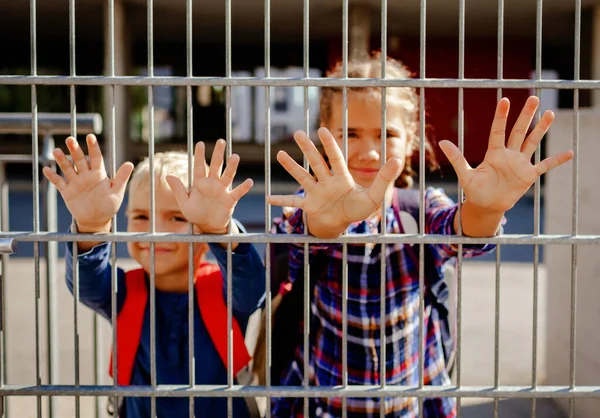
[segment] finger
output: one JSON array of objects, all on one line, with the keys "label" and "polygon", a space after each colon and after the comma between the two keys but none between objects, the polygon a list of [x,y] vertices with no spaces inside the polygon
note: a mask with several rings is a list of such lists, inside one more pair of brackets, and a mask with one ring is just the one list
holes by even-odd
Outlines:
[{"label": "finger", "polygon": [[195,150],[193,174],[194,179],[206,178],[207,174],[207,170],[205,156],[205,143],[201,141],[196,144]]},{"label": "finger", "polygon": [[531,123],[539,105],[539,98],[532,96],[527,100],[519,117],[512,130],[507,144],[507,148],[517,151],[521,149]]},{"label": "finger", "polygon": [[67,185],[66,181],[60,175],[55,172],[49,167],[44,167],[43,169],[43,173],[46,177],[56,188],[61,193],[66,189]]},{"label": "finger", "polygon": [[305,199],[298,195],[272,195],[267,197],[267,202],[272,205],[277,206],[297,208],[303,209]]},{"label": "finger", "polygon": [[368,191],[368,196],[376,207],[380,205],[388,189],[401,173],[402,169],[402,161],[398,158],[389,158],[379,171]]},{"label": "finger", "polygon": [[64,174],[67,180],[69,181],[76,177],[77,174],[71,162],[67,158],[63,151],[57,148],[52,152],[58,165]]},{"label": "finger", "polygon": [[468,175],[470,170],[472,169],[462,154],[458,147],[448,140],[444,140],[439,143],[440,147],[453,167],[461,183],[464,178]]},{"label": "finger", "polygon": [[244,182],[233,189],[230,195],[236,202],[238,201],[245,195],[249,192],[253,185],[253,183],[252,179],[246,179]]},{"label": "finger", "polygon": [[327,165],[320,152],[319,152],[314,144],[306,134],[302,131],[298,131],[294,133],[294,139],[306,157],[310,166],[313,170],[317,178],[321,180],[331,176],[331,173]]},{"label": "finger", "polygon": [[320,128],[318,131],[319,137],[324,148],[325,152],[328,157],[331,167],[334,173],[342,174],[348,171],[346,162],[343,154],[338,144],[333,136],[330,131],[326,128]]},{"label": "finger", "polygon": [[113,181],[113,186],[117,189],[119,193],[124,192],[128,181],[132,172],[134,168],[133,164],[130,162],[124,162],[119,168],[115,174]]},{"label": "finger", "polygon": [[66,144],[72,157],[73,161],[78,173],[84,172],[89,170],[89,168],[85,155],[83,151],[79,145],[76,139],[72,137],[67,137]]},{"label": "finger", "polygon": [[502,98],[498,103],[496,109],[494,119],[492,123],[489,142],[488,149],[497,149],[504,148],[505,144],[505,137],[506,125],[509,111],[510,103],[508,99]]},{"label": "finger", "polygon": [[530,161],[537,148],[542,139],[549,129],[554,119],[554,113],[551,111],[546,111],[543,116],[529,136],[528,136],[523,145],[521,151]]},{"label": "finger", "polygon": [[547,158],[539,163],[535,166],[538,176],[542,175],[555,168],[569,161],[573,158],[574,154],[572,150],[567,151],[554,156]]},{"label": "finger", "polygon": [[104,163],[102,153],[96,137],[92,134],[88,134],[86,138],[88,148],[89,158],[89,165],[92,170],[100,170],[104,168]]},{"label": "finger", "polygon": [[173,175],[167,175],[166,180],[169,186],[174,193],[177,201],[179,205],[187,201],[188,197],[188,193],[185,186],[177,176]]},{"label": "finger", "polygon": [[279,151],[277,155],[277,159],[287,172],[307,191],[311,190],[316,183],[312,176],[301,166],[284,151]]},{"label": "finger", "polygon": [[228,163],[221,177],[221,182],[225,187],[229,187],[232,183],[236,173],[239,164],[240,158],[238,154],[233,154],[230,158]]},{"label": "finger", "polygon": [[208,177],[210,178],[219,179],[220,177],[223,164],[223,157],[226,145],[226,143],[223,139],[219,139],[216,143],[213,151],[210,164]]}]

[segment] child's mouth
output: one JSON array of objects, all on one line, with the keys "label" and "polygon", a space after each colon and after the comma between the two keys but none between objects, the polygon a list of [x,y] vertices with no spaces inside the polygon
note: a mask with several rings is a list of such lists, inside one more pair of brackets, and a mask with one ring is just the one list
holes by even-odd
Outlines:
[{"label": "child's mouth", "polygon": [[[162,248],[154,248],[155,254],[163,254],[170,253],[171,251],[170,249]],[[151,252],[149,247],[145,248],[141,248],[143,249],[141,250],[149,253]]]},{"label": "child's mouth", "polygon": [[379,171],[379,169],[369,168],[359,168],[351,167],[351,170],[364,177],[375,177]]}]

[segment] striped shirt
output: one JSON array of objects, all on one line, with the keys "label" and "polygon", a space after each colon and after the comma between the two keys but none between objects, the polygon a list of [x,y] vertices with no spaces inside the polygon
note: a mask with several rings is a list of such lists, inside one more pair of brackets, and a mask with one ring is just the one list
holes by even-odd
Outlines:
[{"label": "striped shirt", "polygon": [[[418,265],[407,250],[408,244],[385,244],[386,270],[386,326],[386,359],[381,359],[380,316],[381,244],[348,244],[347,353],[348,385],[381,385],[380,362],[386,361],[386,381],[388,385],[419,385],[419,274]],[[325,266],[321,266],[311,305],[309,380],[311,386],[334,386],[343,384],[342,353],[343,347],[342,326],[342,244],[310,245],[310,261],[318,251],[326,252]],[[437,310],[432,310],[430,297],[426,295],[424,302],[425,347],[424,352],[424,385],[446,385],[451,383],[445,368]],[[387,417],[418,417],[418,400],[413,398],[389,397],[382,405],[381,398],[347,398],[347,417],[378,417],[383,406]],[[425,234],[455,235],[453,223],[458,206],[440,189],[427,188],[425,196]],[[273,417],[340,417],[342,413],[342,398],[311,398],[308,412],[303,412],[303,398],[275,398],[273,402]],[[284,208],[283,216],[274,222],[273,233],[304,234],[303,214],[300,209]],[[424,417],[429,418],[437,417],[452,418],[456,416],[455,400],[451,398],[424,399]],[[300,345],[296,351],[294,360],[281,377],[279,384],[285,386],[303,386],[304,348]],[[428,245],[437,269],[442,271],[446,262],[454,262],[459,245],[438,244]],[[290,244],[289,280],[292,284],[304,265],[303,246]],[[379,217],[350,224],[346,234],[378,234],[380,227]],[[412,233],[403,225],[403,230],[392,207],[386,210],[387,233]],[[494,245],[463,245],[463,257],[472,257],[491,251]]]}]

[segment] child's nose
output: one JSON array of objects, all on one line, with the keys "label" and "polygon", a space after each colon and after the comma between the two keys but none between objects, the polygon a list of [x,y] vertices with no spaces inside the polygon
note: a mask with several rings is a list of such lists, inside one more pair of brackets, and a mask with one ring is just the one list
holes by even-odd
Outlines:
[{"label": "child's nose", "polygon": [[365,138],[362,144],[360,155],[361,159],[369,161],[378,161],[380,158],[380,151],[381,153],[379,141],[375,141],[374,139],[369,138]]}]

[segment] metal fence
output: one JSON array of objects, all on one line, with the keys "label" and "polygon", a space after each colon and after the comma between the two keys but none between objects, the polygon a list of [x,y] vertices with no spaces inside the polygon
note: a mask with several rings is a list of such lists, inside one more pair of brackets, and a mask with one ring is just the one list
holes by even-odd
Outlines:
[{"label": "metal fence", "polygon": [[[575,385],[575,342],[576,328],[577,250],[579,245],[600,245],[600,236],[578,234],[578,206],[579,90],[600,88],[600,80],[580,80],[581,46],[581,0],[576,0],[574,80],[541,80],[542,16],[542,0],[537,0],[536,55],[536,80],[505,80],[503,76],[504,0],[498,0],[498,36],[497,79],[468,79],[464,78],[465,44],[465,0],[459,0],[459,66],[457,79],[433,79],[427,77],[425,62],[426,42],[426,0],[420,2],[420,72],[418,78],[407,80],[385,79],[385,64],[380,79],[348,79],[348,0],[343,0],[343,78],[309,78],[309,0],[304,0],[303,23],[304,32],[303,51],[305,76],[301,78],[276,78],[270,76],[271,35],[270,0],[264,1],[264,53],[265,77],[232,77],[232,47],[231,0],[226,0],[226,77],[197,77],[192,74],[192,0],[186,0],[187,56],[187,75],[180,77],[154,77],[153,23],[153,0],[148,0],[147,39],[148,76],[115,76],[114,0],[108,0],[109,71],[107,76],[78,76],[75,67],[75,0],[70,0],[70,74],[62,76],[41,76],[37,74],[36,0],[30,0],[31,56],[31,74],[26,76],[0,76],[0,84],[31,85],[31,113],[26,124],[32,136],[32,161],[34,214],[32,231],[7,231],[4,222],[0,238],[34,243],[36,294],[36,384],[12,385],[1,375],[0,396],[37,396],[37,415],[42,416],[42,397],[73,396],[78,417],[80,396],[104,397],[135,396],[151,397],[154,414],[157,397],[227,397],[231,416],[232,398],[249,396],[276,397],[304,397],[306,405],[310,397],[350,397],[395,396],[423,398],[428,397],[456,397],[460,401],[468,397],[494,398],[494,415],[498,415],[498,399],[503,398],[532,398],[532,416],[536,416],[535,401],[541,398],[568,398],[570,406],[570,417],[574,416],[574,403],[577,398],[600,398],[600,387]],[[104,235],[56,233],[49,211],[46,232],[41,227],[39,168],[48,152],[40,153],[38,141],[42,125],[42,116],[38,111],[36,90],[39,85],[69,86],[71,94],[70,135],[90,129],[78,116],[75,97],[76,88],[83,85],[106,86],[111,106],[105,117],[108,128],[106,132],[110,156],[108,161],[110,177],[116,173],[115,143],[115,86],[147,86],[150,135],[148,154],[152,165],[154,150],[154,113],[153,86],[185,86],[187,91],[187,119],[192,120],[192,86],[209,85],[226,86],[227,156],[232,152],[231,86],[265,86],[266,102],[270,103],[270,88],[277,86],[298,86],[304,88],[305,131],[309,131],[308,86],[343,86],[343,106],[347,109],[347,88],[361,86],[388,88],[409,86],[420,89],[422,116],[427,88],[458,88],[458,115],[459,149],[464,150],[464,88],[497,89],[500,98],[502,89],[526,88],[539,89],[572,89],[574,93],[574,117],[573,212],[571,235],[544,235],[540,233],[540,182],[535,183],[535,229],[533,234],[505,235],[485,239],[456,236],[385,234],[374,236],[344,236],[328,242],[343,243],[343,262],[347,264],[347,243],[410,243],[420,245],[420,297],[423,304],[424,272],[423,244],[452,243],[459,246],[457,271],[458,305],[456,385],[438,387],[423,385],[423,343],[419,347],[420,383],[416,386],[353,386],[348,384],[347,358],[343,358],[343,385],[339,387],[312,387],[306,377],[301,387],[277,387],[272,385],[268,373],[266,387],[235,385],[233,371],[229,368],[227,385],[195,385],[193,369],[194,326],[189,327],[189,355],[190,379],[187,385],[157,385],[156,357],[151,355],[151,382],[150,386],[80,385],[78,302],[74,303],[75,381],[73,385],[44,384],[40,362],[40,245],[69,241],[92,242],[101,239],[112,242],[148,241],[153,246],[158,242],[185,242],[190,244],[208,241],[266,243],[266,276],[267,359],[271,357],[271,290],[270,245],[279,242],[304,243],[306,251],[309,244],[326,241],[308,235],[276,236],[270,234],[271,208],[265,204],[265,232],[216,236],[155,233],[154,210],[151,216],[151,230],[146,234],[121,232],[122,226],[113,222],[112,233]],[[499,298],[495,306],[495,353],[494,381],[492,386],[463,386],[461,376],[462,244],[498,243],[496,261],[496,292],[499,292],[501,244],[534,245],[534,316],[531,384],[526,386],[500,386],[499,381]],[[539,246],[544,244],[563,245],[572,247],[570,377],[569,386],[540,386],[537,375],[537,321]],[[271,192],[271,170],[270,105],[265,109],[265,195]],[[228,324],[232,325],[232,252],[229,244],[228,253],[227,286]],[[387,54],[387,0],[381,0],[381,30],[382,58]],[[425,189],[425,146],[421,142],[419,190],[423,199]],[[116,359],[116,291],[112,291],[112,325],[113,355]],[[150,273],[150,300],[151,318],[155,315],[155,273],[153,269]],[[193,150],[192,123],[188,123],[187,146],[190,162]],[[112,262],[113,287],[116,285],[116,252],[113,245]],[[155,353],[155,323],[151,321],[151,353]],[[347,112],[344,113],[344,150],[347,149]],[[308,347],[309,321],[305,320],[304,347]],[[385,93],[382,97],[382,125],[385,129]],[[421,141],[425,138],[425,117],[420,120]],[[419,221],[420,230],[424,231],[425,213],[421,210]],[[193,300],[189,297],[189,321],[193,322]],[[74,286],[75,301],[78,301],[78,279],[75,273]],[[47,254],[49,265],[58,255],[49,250]],[[48,200],[56,199],[55,191],[48,186]],[[420,331],[424,330],[424,313],[420,308]],[[348,288],[347,268],[343,278],[344,293]],[[309,280],[305,280],[304,296],[309,297]],[[77,251],[74,245],[73,262],[77,273]],[[233,356],[230,335],[228,355],[231,363]],[[344,305],[343,319],[347,323],[347,301]],[[304,262],[305,274],[309,272],[307,255]],[[304,317],[308,320],[309,310],[305,303]],[[193,288],[193,276],[190,270],[189,287]],[[150,188],[153,197],[155,185],[152,177]],[[10,161],[13,157],[3,156],[0,161]],[[343,348],[347,348],[347,337],[344,333]],[[116,360],[113,364],[113,375],[117,374]],[[385,313],[385,301],[382,297],[381,308]],[[190,400],[190,417],[195,412]],[[386,375],[383,362],[381,374]],[[386,267],[382,262],[382,275]]]}]

